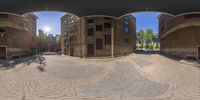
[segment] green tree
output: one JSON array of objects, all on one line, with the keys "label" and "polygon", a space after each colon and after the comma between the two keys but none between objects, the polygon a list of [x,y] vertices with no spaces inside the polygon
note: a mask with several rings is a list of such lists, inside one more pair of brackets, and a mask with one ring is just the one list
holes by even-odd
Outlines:
[{"label": "green tree", "polygon": [[41,50],[45,48],[45,43],[46,35],[43,30],[39,29],[39,33],[37,39],[38,37],[38,45]]},{"label": "green tree", "polygon": [[147,29],[146,32],[146,43],[148,44],[152,43],[153,39],[153,35],[154,33],[152,29]]},{"label": "green tree", "polygon": [[57,46],[59,44],[61,44],[61,36],[60,35],[56,35],[56,42]]},{"label": "green tree", "polygon": [[144,44],[146,36],[145,31],[141,29],[138,33],[137,31],[137,37],[138,35],[141,45],[141,47],[144,48]]}]

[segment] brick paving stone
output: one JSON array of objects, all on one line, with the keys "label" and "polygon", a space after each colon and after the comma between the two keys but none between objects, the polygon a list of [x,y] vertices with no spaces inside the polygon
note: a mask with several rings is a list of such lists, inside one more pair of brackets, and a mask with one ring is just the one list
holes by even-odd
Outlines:
[{"label": "brick paving stone", "polygon": [[[76,58],[56,56],[45,56],[46,58],[47,65],[44,72],[40,72],[36,67],[40,65],[34,63],[29,65],[25,63],[18,64],[15,68],[4,70],[0,70],[0,100],[200,100],[200,71],[199,67],[195,67],[190,65],[186,65],[178,63],[168,58],[158,55],[138,55],[134,54],[123,58],[102,61],[96,60],[90,60],[84,59],[84,60]],[[141,65],[143,62],[145,66]]]}]

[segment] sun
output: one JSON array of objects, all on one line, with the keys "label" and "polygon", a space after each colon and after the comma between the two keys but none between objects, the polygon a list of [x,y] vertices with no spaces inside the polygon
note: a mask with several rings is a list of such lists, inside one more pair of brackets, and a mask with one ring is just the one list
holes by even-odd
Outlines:
[{"label": "sun", "polygon": [[44,26],[44,30],[47,34],[51,29],[51,28],[47,26],[45,28]]}]

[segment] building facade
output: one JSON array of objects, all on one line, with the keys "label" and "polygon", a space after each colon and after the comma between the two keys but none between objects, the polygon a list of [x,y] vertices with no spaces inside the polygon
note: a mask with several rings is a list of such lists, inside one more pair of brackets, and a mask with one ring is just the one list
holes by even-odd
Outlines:
[{"label": "building facade", "polygon": [[161,52],[169,55],[176,56],[183,58],[194,58],[199,59],[200,55],[200,13],[188,13],[190,14],[186,14],[175,17],[164,14],[160,15],[159,20],[159,36],[160,40]]},{"label": "building facade", "polygon": [[[63,39],[61,44],[62,44],[64,48],[62,52],[67,55],[81,57],[96,57],[113,56],[111,55],[118,56],[125,54],[123,53],[129,54],[135,51],[135,37],[136,29],[135,25],[136,21],[135,22],[135,17],[131,16],[132,15],[128,16],[118,19],[112,17],[96,16],[91,17],[75,18],[67,22],[64,21],[68,15],[66,15],[61,18],[62,28],[61,28]],[[68,24],[68,28],[64,28],[64,23]]]},{"label": "building facade", "polygon": [[36,44],[36,24],[37,16],[33,14],[26,14],[21,16],[17,15],[7,14],[1,13],[0,16],[0,59],[7,59],[17,57],[24,56],[31,53],[34,48],[35,48]]}]

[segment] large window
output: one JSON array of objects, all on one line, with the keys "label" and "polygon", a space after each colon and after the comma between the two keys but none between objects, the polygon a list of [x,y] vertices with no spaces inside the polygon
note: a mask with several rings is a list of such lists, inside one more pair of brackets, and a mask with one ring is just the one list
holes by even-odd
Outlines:
[{"label": "large window", "polygon": [[97,38],[96,41],[96,49],[98,50],[102,50],[103,48],[103,39],[99,38]]},{"label": "large window", "polygon": [[104,45],[105,44],[106,45],[110,45],[111,43],[111,34],[106,34],[104,35],[105,41]]},{"label": "large window", "polygon": [[103,31],[102,26],[103,25],[96,25],[96,31]]},{"label": "large window", "polygon": [[107,28],[111,28],[111,23],[104,23],[104,27]]},{"label": "large window", "polygon": [[88,24],[93,23],[94,23],[94,20],[92,19],[88,19],[87,22]]},{"label": "large window", "polygon": [[87,36],[93,36],[94,34],[94,28],[88,28]]},{"label": "large window", "polygon": [[129,20],[128,17],[125,17],[124,20],[125,25],[124,30],[124,32],[128,33],[129,31],[129,27],[128,29],[129,24]]}]

